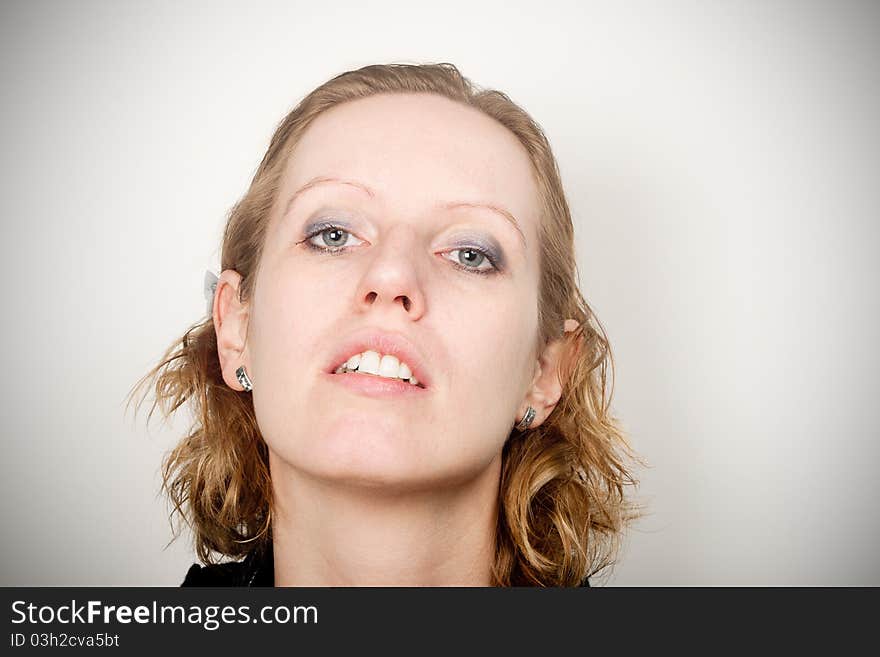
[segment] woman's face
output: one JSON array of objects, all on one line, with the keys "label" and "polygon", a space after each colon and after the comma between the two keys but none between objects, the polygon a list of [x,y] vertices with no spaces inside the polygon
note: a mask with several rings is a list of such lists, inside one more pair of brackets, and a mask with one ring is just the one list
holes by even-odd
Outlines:
[{"label": "woman's face", "polygon": [[[314,477],[346,484],[416,489],[467,482],[496,463],[536,372],[538,269],[538,200],[527,153],[510,132],[479,112],[434,95],[381,95],[350,102],[323,113],[310,125],[289,159],[272,213],[249,313],[244,361],[254,385],[253,396],[257,421],[274,460]],[[344,343],[375,330],[403,337],[423,362],[427,388],[384,396],[345,385],[341,378],[368,374],[328,374]],[[512,219],[485,208],[452,203],[487,203],[508,211]],[[296,193],[318,177],[351,182],[320,182]],[[322,222],[342,229],[314,227]]]}]

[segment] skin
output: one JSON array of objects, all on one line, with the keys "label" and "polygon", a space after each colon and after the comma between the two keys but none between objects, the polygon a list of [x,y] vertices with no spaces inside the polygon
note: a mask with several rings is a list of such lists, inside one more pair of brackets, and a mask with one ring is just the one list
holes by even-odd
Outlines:
[{"label": "skin", "polygon": [[[311,124],[289,158],[271,215],[253,298],[246,305],[238,302],[239,273],[222,271],[215,295],[214,320],[223,379],[233,389],[242,390],[234,371],[243,364],[254,386],[252,393],[258,424],[268,447],[274,497],[273,534],[276,586],[401,585],[488,585],[494,545],[502,446],[529,404],[538,412],[531,426],[542,424],[560,398],[559,340],[536,353],[539,270],[537,193],[527,153],[509,130],[477,111],[435,95],[384,95],[361,99],[327,110]],[[321,373],[342,337],[366,325],[403,333],[421,350],[431,377],[431,389],[417,398],[388,401],[361,396],[323,378]],[[308,250],[304,230],[314,219],[345,220],[346,232],[325,231],[307,241],[344,252],[335,256]],[[466,250],[493,239],[503,254],[504,270],[485,277],[456,267],[488,270],[490,261]],[[442,201],[486,202],[504,207],[515,217],[523,236],[503,217],[483,208],[437,209]],[[364,182],[374,196],[348,184],[316,184],[288,209],[290,196],[317,175]]]}]

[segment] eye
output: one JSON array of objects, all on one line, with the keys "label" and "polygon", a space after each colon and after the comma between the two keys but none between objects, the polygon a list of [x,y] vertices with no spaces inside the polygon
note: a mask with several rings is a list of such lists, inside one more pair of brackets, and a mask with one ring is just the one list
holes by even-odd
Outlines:
[{"label": "eye", "polygon": [[[348,245],[348,237],[354,237],[350,232],[338,226],[330,224],[318,225],[311,231],[303,241],[308,248],[316,251],[333,253],[343,250]],[[314,243],[317,239],[321,243]]]},{"label": "eye", "polygon": [[[494,260],[490,254],[483,250],[475,247],[467,247],[452,250],[447,253],[452,254],[458,254],[451,259],[456,267],[465,271],[481,275],[490,275],[498,272],[498,268]],[[488,267],[482,268],[478,268],[483,262],[487,263]]]}]

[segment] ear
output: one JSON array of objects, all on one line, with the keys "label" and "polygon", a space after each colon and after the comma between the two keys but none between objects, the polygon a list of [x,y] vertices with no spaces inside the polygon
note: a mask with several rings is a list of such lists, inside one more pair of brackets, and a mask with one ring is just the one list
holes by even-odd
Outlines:
[{"label": "ear", "polygon": [[552,412],[561,397],[562,389],[562,384],[559,379],[559,370],[560,360],[567,334],[577,329],[580,323],[573,319],[566,319],[564,323],[563,336],[550,342],[545,346],[536,363],[535,372],[530,389],[522,403],[515,422],[520,423],[529,405],[536,410],[536,415],[529,428],[533,428],[541,425]]},{"label": "ear", "polygon": [[212,313],[217,341],[217,350],[223,379],[231,389],[244,391],[235,374],[236,369],[243,364],[248,371],[249,375],[253,374],[249,366],[246,341],[249,316],[248,304],[242,304],[239,300],[241,277],[235,270],[227,269],[220,274],[216,286]]}]

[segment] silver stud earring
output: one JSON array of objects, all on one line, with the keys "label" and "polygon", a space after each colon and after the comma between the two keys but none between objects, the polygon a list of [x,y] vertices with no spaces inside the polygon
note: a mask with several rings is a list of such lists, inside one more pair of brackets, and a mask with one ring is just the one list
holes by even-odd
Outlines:
[{"label": "silver stud earring", "polygon": [[529,426],[534,419],[536,415],[536,411],[529,405],[521,421],[516,425],[516,429],[520,431],[525,431]]},{"label": "silver stud earring", "polygon": [[236,371],[236,376],[239,382],[246,391],[252,391],[253,386],[251,381],[246,373],[244,366],[240,366]]}]

